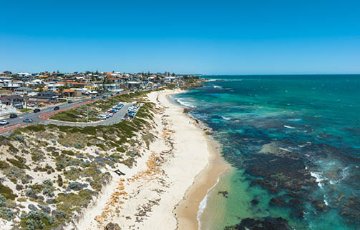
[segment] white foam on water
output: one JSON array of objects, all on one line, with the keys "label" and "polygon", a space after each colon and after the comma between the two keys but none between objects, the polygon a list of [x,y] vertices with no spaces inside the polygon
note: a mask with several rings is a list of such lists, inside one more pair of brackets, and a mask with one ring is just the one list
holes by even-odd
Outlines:
[{"label": "white foam on water", "polygon": [[279,147],[279,149],[287,152],[293,152],[291,150],[287,149],[288,148]]},{"label": "white foam on water", "polygon": [[341,169],[341,178],[342,176],[341,180],[342,180],[349,176],[350,166],[345,167],[342,171]]},{"label": "white foam on water", "polygon": [[284,125],[285,128],[291,129],[295,129],[295,127],[287,125]]},{"label": "white foam on water", "polygon": [[323,187],[322,181],[324,181],[323,176],[318,172],[310,172],[311,176],[317,179],[316,180],[316,181],[319,187],[322,188],[323,188]]},{"label": "white foam on water", "polygon": [[184,99],[177,98],[175,99],[177,103],[178,102],[180,105],[187,107],[194,108],[197,106],[195,106],[191,103],[189,101],[185,101]]},{"label": "white foam on water", "polygon": [[326,206],[329,206],[329,204],[327,200],[326,201],[325,197],[324,195],[324,200],[323,200]]},{"label": "white foam on water", "polygon": [[243,79],[222,79],[222,80],[230,82],[236,82],[243,81]]},{"label": "white foam on water", "polygon": [[199,209],[197,213],[198,229],[200,230],[201,228],[201,216],[206,208],[207,207],[208,197],[209,193],[214,189],[219,182],[220,178],[221,177],[219,177],[214,185],[209,189],[208,190],[205,196],[201,201],[199,205]]},{"label": "white foam on water", "polygon": [[300,118],[292,118],[287,120],[290,121],[297,122],[303,120]]},{"label": "white foam on water", "polygon": [[227,120],[231,120],[231,118],[230,117],[222,116],[221,117],[222,119]]}]

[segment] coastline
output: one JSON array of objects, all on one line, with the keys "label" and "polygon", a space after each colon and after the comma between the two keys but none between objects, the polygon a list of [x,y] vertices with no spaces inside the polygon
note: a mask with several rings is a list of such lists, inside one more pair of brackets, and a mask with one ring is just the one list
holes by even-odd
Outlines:
[{"label": "coastline", "polygon": [[178,221],[178,225],[179,229],[201,229],[201,225],[200,218],[203,212],[207,205],[208,194],[215,188],[218,183],[220,178],[227,172],[231,169],[231,166],[224,161],[219,152],[217,144],[210,139],[208,143],[210,151],[209,159],[209,163],[195,178],[193,183],[186,192],[183,198],[179,203],[175,209],[176,216]]},{"label": "coastline", "polygon": [[204,169],[194,178],[193,183],[188,189],[184,195],[183,199],[178,203],[174,210],[178,223],[178,229],[201,229],[201,225],[200,218],[207,204],[208,195],[216,186],[222,176],[231,170],[231,165],[224,160],[221,154],[221,146],[212,136],[207,134],[208,128],[204,124],[188,115],[185,115],[195,121],[195,125],[202,130],[202,134],[206,140],[208,153],[208,163]]},{"label": "coastline", "polygon": [[73,225],[78,229],[104,229],[108,223],[116,223],[123,229],[127,228],[134,229],[198,229],[198,221],[197,217],[200,204],[210,190],[216,183],[218,179],[230,166],[221,157],[219,144],[206,133],[207,128],[185,113],[183,107],[171,101],[169,96],[183,91],[175,90],[166,90],[148,93],[148,100],[155,104],[154,125],[149,128],[156,138],[146,147],[139,149],[142,153],[134,167],[121,169],[126,175],[122,177],[114,175],[109,184],[104,187],[102,192],[94,202],[92,206],[85,209]]}]

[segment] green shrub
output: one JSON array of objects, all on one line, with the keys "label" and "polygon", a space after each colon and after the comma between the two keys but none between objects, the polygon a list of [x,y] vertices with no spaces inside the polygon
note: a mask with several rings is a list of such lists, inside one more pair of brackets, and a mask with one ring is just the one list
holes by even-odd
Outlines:
[{"label": "green shrub", "polygon": [[17,197],[10,188],[6,186],[1,183],[0,184],[0,194],[7,199],[13,200]]},{"label": "green shrub", "polygon": [[9,220],[9,221],[13,219],[15,214],[12,209],[8,207],[8,203],[6,199],[3,195],[0,194],[0,218],[7,220]]},{"label": "green shrub", "polygon": [[63,185],[63,180],[61,176],[62,175],[58,175],[58,177],[57,182],[58,186],[62,187]]},{"label": "green shrub", "polygon": [[15,166],[21,169],[29,169],[29,167],[24,163],[26,162],[25,158],[19,157],[21,156],[16,156],[17,159],[7,158],[7,161],[11,163]]},{"label": "green shrub", "polygon": [[21,217],[20,226],[25,229],[34,230],[42,229],[45,230],[52,229],[52,225],[54,224],[54,218],[50,216],[46,213],[41,211],[31,211],[27,214],[23,214]]},{"label": "green shrub", "polygon": [[91,201],[92,196],[95,194],[93,191],[86,189],[79,191],[78,194],[72,193],[60,193],[56,198],[56,205],[58,210],[63,212],[67,214],[68,217],[70,217],[74,211],[78,211],[82,208],[85,208]]},{"label": "green shrub", "polygon": [[44,132],[46,129],[45,125],[30,125],[32,126],[28,126],[24,128],[20,129],[20,131],[27,132],[27,131],[36,132]]},{"label": "green shrub", "polygon": [[16,184],[18,180],[21,180],[22,183],[27,184],[32,178],[26,174],[25,174],[24,170],[14,166],[10,166],[10,167],[3,169],[3,172],[7,178],[11,181]]},{"label": "green shrub", "polygon": [[7,162],[3,161],[0,160],[0,169],[4,169],[10,167],[10,166]]}]

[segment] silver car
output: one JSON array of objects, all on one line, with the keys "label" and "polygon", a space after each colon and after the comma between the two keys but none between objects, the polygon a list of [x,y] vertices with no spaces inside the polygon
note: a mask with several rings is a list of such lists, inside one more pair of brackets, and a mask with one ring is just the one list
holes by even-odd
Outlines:
[{"label": "silver car", "polygon": [[3,126],[8,124],[10,123],[6,120],[0,120],[0,125]]}]

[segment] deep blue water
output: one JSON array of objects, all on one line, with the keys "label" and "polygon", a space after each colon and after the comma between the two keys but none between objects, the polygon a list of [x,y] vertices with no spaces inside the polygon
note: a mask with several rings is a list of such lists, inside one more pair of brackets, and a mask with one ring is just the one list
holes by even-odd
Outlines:
[{"label": "deep blue water", "polygon": [[[239,178],[250,185],[248,191],[253,197],[250,205],[254,218],[258,217],[257,212],[273,217],[282,217],[288,220],[291,225],[299,229],[356,229],[360,227],[360,75],[309,75],[305,76],[205,76],[209,80],[201,87],[176,96],[179,102],[193,108],[191,114],[204,122],[214,130],[214,136],[223,146],[223,153],[226,160],[239,169]],[[254,191],[266,192],[266,199],[257,195]]]}]

